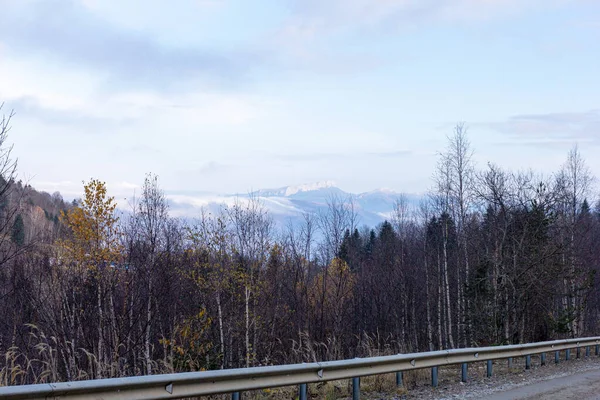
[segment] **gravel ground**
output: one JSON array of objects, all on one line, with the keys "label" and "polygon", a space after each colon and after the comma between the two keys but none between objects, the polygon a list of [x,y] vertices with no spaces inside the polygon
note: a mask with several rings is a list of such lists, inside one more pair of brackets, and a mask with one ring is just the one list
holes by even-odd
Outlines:
[{"label": "gravel ground", "polygon": [[467,383],[460,382],[460,370],[458,366],[444,368],[440,368],[439,375],[439,384],[437,389],[431,388],[428,373],[421,372],[418,378],[407,384],[407,388],[399,390],[395,393],[372,393],[364,392],[362,398],[371,400],[380,399],[408,400],[413,399],[439,400],[444,399],[476,399],[487,398],[492,395],[548,380],[552,380],[589,371],[600,370],[600,357],[593,356],[585,358],[582,350],[582,358],[576,360],[574,350],[570,361],[565,361],[563,352],[559,365],[554,364],[554,354],[548,354],[547,366],[540,366],[540,356],[532,356],[532,366],[531,370],[525,370],[524,359],[515,359],[510,370],[506,360],[494,361],[493,377],[487,379],[485,363],[475,363],[469,364],[469,379]]}]

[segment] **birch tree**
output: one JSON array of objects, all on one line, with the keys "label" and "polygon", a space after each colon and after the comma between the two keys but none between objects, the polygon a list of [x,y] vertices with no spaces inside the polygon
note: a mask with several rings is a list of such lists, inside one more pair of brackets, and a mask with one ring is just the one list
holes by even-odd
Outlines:
[{"label": "birch tree", "polygon": [[[455,344],[452,310],[452,306],[450,290],[449,267],[450,258],[449,249],[450,222],[453,208],[453,199],[452,194],[453,190],[452,171],[451,159],[445,155],[441,155],[439,160],[435,177],[436,192],[431,196],[439,216],[439,226],[441,237],[441,256],[438,264],[443,283],[441,286],[442,292],[445,302],[445,309],[446,329],[449,347],[454,348]],[[459,315],[460,320],[460,307],[457,307]],[[459,279],[458,286],[461,283]]]},{"label": "birch tree", "polygon": [[118,219],[115,213],[116,203],[113,197],[108,197],[105,183],[92,178],[84,187],[84,196],[80,205],[63,214],[62,219],[71,232],[68,238],[59,242],[64,252],[64,261],[75,268],[75,273],[88,275],[95,282],[96,302],[96,308],[98,321],[97,330],[97,372],[99,379],[104,376],[103,368],[107,363],[105,351],[105,329],[108,325],[105,302],[107,287],[107,280],[110,273],[107,269],[112,265],[119,262],[122,256],[122,251]]},{"label": "birch tree", "polygon": [[258,322],[256,316],[257,297],[254,293],[259,277],[260,272],[268,259],[272,237],[273,221],[258,198],[252,197],[244,204],[239,198],[233,206],[227,209],[227,213],[231,227],[233,248],[242,273],[240,277],[243,282],[244,293],[245,323],[245,364],[248,368],[254,363],[255,357],[254,349],[258,336]]},{"label": "birch tree", "polygon": [[469,277],[470,269],[469,257],[468,217],[473,197],[473,188],[474,168],[472,160],[473,152],[467,136],[467,128],[464,123],[460,123],[455,126],[453,135],[448,138],[448,147],[445,153],[449,163],[451,184],[450,189],[455,204],[454,217],[457,226],[458,240],[458,246],[460,250],[459,262],[457,268],[458,294],[458,303],[460,336],[464,346],[471,345],[471,330],[468,313],[469,305],[464,293],[466,287],[470,281]]},{"label": "birch tree", "polygon": [[584,324],[582,316],[584,296],[580,291],[583,285],[581,266],[577,258],[576,243],[576,237],[578,218],[581,213],[583,204],[590,194],[593,178],[576,145],[570,151],[566,161],[558,175],[557,181],[563,206],[563,212],[568,250],[565,254],[564,262],[569,268],[569,272],[564,278],[566,289],[564,305],[568,312],[573,314],[570,326],[573,337],[579,336]]}]

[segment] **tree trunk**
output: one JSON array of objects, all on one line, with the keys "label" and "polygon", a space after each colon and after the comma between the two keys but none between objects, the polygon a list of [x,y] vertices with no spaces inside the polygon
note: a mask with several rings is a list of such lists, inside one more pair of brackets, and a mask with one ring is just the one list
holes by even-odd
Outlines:
[{"label": "tree trunk", "polygon": [[102,283],[99,277],[98,282],[98,286],[97,290],[98,294],[97,304],[98,308],[98,357],[96,360],[97,365],[97,369],[96,373],[99,379],[103,378],[102,372],[104,360],[104,339],[103,335],[104,319],[104,315],[102,311]]},{"label": "tree trunk", "polygon": [[150,347],[151,334],[152,312],[152,281],[149,276],[148,289],[148,297],[146,313],[146,324],[145,328],[144,349],[145,367],[147,376],[152,374],[151,346]]},{"label": "tree trunk", "polygon": [[219,331],[220,339],[221,362],[221,369],[225,369],[225,344],[224,339],[223,320],[223,316],[221,300],[220,293],[218,292],[216,297],[218,314]]},{"label": "tree trunk", "polygon": [[447,331],[449,344],[450,348],[454,348],[454,343],[452,323],[452,317],[450,297],[450,292],[448,268],[448,254],[447,250],[448,242],[448,229],[447,222],[444,222],[443,243],[443,258],[444,278],[444,282],[446,301],[446,305]]},{"label": "tree trunk", "polygon": [[426,252],[425,255],[425,259],[424,263],[425,275],[426,299],[426,309],[427,331],[428,347],[429,351],[434,351],[432,333],[432,328],[430,306],[431,300],[429,286],[429,274],[428,267],[426,259]]},{"label": "tree trunk", "polygon": [[250,368],[250,351],[251,353],[250,344],[250,310],[249,306],[250,296],[250,289],[246,284],[245,289],[245,338],[246,358],[245,356],[246,364],[246,368]]},{"label": "tree trunk", "polygon": [[444,343],[442,333],[442,312],[443,286],[441,280],[442,280],[441,261],[439,258],[439,252],[438,255],[438,275],[437,273],[438,279],[438,283],[437,288],[438,286],[437,307],[437,325],[438,345],[440,350],[444,348]]}]

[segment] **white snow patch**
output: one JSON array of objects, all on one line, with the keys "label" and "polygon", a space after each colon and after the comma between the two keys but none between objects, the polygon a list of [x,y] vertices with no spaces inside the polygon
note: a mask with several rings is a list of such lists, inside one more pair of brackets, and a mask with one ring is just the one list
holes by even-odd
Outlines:
[{"label": "white snow patch", "polygon": [[306,184],[295,186],[289,186],[285,188],[285,192],[284,196],[288,197],[297,193],[302,192],[317,191],[315,190],[330,188],[335,187],[335,183],[332,181],[324,181],[320,182]]}]

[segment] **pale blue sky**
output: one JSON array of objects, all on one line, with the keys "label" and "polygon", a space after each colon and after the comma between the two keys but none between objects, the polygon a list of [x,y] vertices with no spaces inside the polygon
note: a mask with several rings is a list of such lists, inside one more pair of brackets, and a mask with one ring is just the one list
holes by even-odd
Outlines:
[{"label": "pale blue sky", "polygon": [[430,185],[436,157],[456,121],[466,121],[479,166],[491,161],[513,170],[530,167],[548,174],[558,169],[575,142],[595,174],[600,176],[600,0],[267,0],[263,1],[193,0],[153,1],[133,0],[0,0],[0,101],[16,111],[11,137],[21,176],[43,191],[61,190],[67,198],[81,191],[81,181],[94,177],[105,180],[116,197],[128,195],[148,172],[157,173],[166,191],[230,193],[332,179],[343,189],[358,193],[381,187],[411,193],[425,191]]}]

